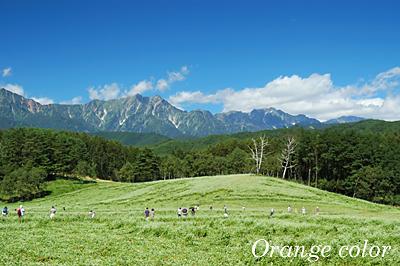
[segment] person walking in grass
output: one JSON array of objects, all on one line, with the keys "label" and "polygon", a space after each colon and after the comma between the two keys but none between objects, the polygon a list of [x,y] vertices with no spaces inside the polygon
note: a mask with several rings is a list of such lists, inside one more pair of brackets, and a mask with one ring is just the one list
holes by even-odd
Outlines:
[{"label": "person walking in grass", "polygon": [[178,209],[178,217],[181,217],[182,213],[182,209],[180,206]]},{"label": "person walking in grass", "polygon": [[316,214],[319,215],[319,208],[317,206],[316,210]]},{"label": "person walking in grass", "polygon": [[96,211],[90,211],[89,215],[89,219],[90,219],[94,218],[95,212]]},{"label": "person walking in grass", "polygon": [[2,216],[6,216],[8,214],[8,210],[6,206],[2,211]]},{"label": "person walking in grass", "polygon": [[274,209],[272,208],[271,207],[271,212],[270,216],[272,217],[274,213]]},{"label": "person walking in grass", "polygon": [[146,209],[144,213],[145,215],[145,216],[146,221],[149,217],[149,211],[147,207],[146,208]]},{"label": "person walking in grass", "polygon": [[245,205],[243,205],[242,210],[245,211]]},{"label": "person walking in grass", "polygon": [[305,207],[303,207],[302,210],[302,215],[305,215],[306,214]]},{"label": "person walking in grass", "polygon": [[56,210],[54,206],[53,205],[50,211],[50,218],[53,218],[56,212]]},{"label": "person walking in grass", "polygon": [[151,209],[151,217],[154,218],[154,209]]},{"label": "person walking in grass", "polygon": [[288,208],[288,212],[292,211],[291,210],[291,206],[289,204]]},{"label": "person walking in grass", "polygon": [[22,205],[19,206],[21,207],[17,210],[17,214],[19,218],[23,218],[25,210],[24,209]]}]

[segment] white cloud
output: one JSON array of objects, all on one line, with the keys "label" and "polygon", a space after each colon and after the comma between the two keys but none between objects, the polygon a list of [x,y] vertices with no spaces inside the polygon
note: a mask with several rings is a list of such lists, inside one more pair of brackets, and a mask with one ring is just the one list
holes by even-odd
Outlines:
[{"label": "white cloud", "polygon": [[53,100],[45,97],[40,98],[32,97],[33,100],[40,103],[40,104],[45,105],[49,104],[53,104],[54,102]]},{"label": "white cloud", "polygon": [[76,104],[80,104],[80,102],[82,99],[82,97],[80,96],[78,96],[69,101],[63,101],[59,103],[62,104],[74,104],[72,105]]},{"label": "white cloud", "polygon": [[11,76],[12,75],[11,70],[13,68],[10,67],[5,69],[4,68],[2,76],[4,77],[9,76]]},{"label": "white cloud", "polygon": [[151,81],[148,81],[144,80],[135,85],[133,85],[131,86],[129,91],[125,90],[125,91],[123,94],[123,96],[132,96],[138,93],[141,94],[145,92],[153,89],[153,86]]},{"label": "white cloud", "polygon": [[[322,75],[314,74],[307,78],[302,78],[296,75],[289,77],[279,77],[260,88],[247,88],[238,91],[228,88],[224,90],[220,90],[213,94],[205,95],[199,91],[195,92],[179,92],[169,97],[169,102],[174,105],[180,108],[182,104],[205,103],[222,103],[224,112],[234,110],[248,112],[254,109],[259,109],[273,107],[294,115],[299,114],[305,114],[310,117],[316,118],[322,121],[346,115],[350,115],[389,120],[400,120],[400,97],[396,90],[399,85],[400,73],[400,68],[396,67],[386,72],[380,73],[372,81],[361,86],[357,85],[351,85],[344,87],[335,87],[329,74]],[[382,93],[388,96],[382,97]]]},{"label": "white cloud", "polygon": [[100,85],[97,90],[93,87],[92,87],[88,89],[89,93],[89,98],[92,100],[96,99],[103,100],[107,101],[108,100],[117,98],[120,92],[120,89],[118,84],[116,83],[114,83],[110,85],[106,85],[101,89]]},{"label": "white cloud", "polygon": [[172,84],[178,81],[182,81],[185,80],[185,75],[189,74],[189,70],[188,70],[187,66],[183,66],[178,72],[167,72],[168,74],[168,79],[164,79],[164,78],[158,80],[156,85],[154,88],[153,83],[154,82],[150,81],[144,80],[135,85],[131,86],[129,91],[127,90],[126,89],[122,96],[126,97],[127,96],[132,96],[138,93],[141,94],[147,91],[158,91],[163,92],[168,89],[169,89]]},{"label": "white cloud", "polygon": [[14,93],[18,94],[22,96],[24,96],[24,90],[22,86],[15,84],[16,85],[8,84],[4,86],[5,89]]}]

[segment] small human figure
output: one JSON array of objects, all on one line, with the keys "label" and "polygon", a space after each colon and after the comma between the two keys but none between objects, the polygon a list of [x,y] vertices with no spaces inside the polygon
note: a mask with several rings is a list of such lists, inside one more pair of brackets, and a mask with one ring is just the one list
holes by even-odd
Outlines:
[{"label": "small human figure", "polygon": [[271,208],[271,215],[270,215],[271,217],[274,213],[274,210],[275,209]]},{"label": "small human figure", "polygon": [[89,219],[90,219],[94,218],[95,212],[96,211],[90,211],[89,215]]},{"label": "small human figure", "polygon": [[144,213],[145,215],[145,216],[146,221],[149,217],[149,211],[147,206],[146,209]]},{"label": "small human figure", "polygon": [[151,217],[154,218],[154,209],[151,209]]},{"label": "small human figure", "polygon": [[22,205],[20,205],[20,207],[17,211],[17,216],[18,214],[19,218],[23,218],[25,210],[24,212],[24,209]]},{"label": "small human figure", "polygon": [[316,214],[319,215],[319,208],[317,206],[316,210]]},{"label": "small human figure", "polygon": [[193,218],[195,215],[195,208],[192,208],[191,215]]},{"label": "small human figure", "polygon": [[197,205],[196,208],[196,210],[200,211],[199,210],[199,205]]},{"label": "small human figure", "polygon": [[228,218],[229,216],[227,212],[225,212],[224,215],[225,218]]},{"label": "small human figure", "polygon": [[181,217],[182,211],[181,207],[179,207],[178,210],[178,217]]},{"label": "small human figure", "polygon": [[63,211],[66,212],[65,206],[64,208],[63,206]]},{"label": "small human figure", "polygon": [[212,206],[209,206],[209,210],[212,210]]},{"label": "small human figure", "polygon": [[227,208],[225,204],[224,206],[225,214],[227,212]]},{"label": "small human figure", "polygon": [[288,212],[292,211],[291,210],[290,204],[288,207]]},{"label": "small human figure", "polygon": [[8,210],[6,206],[2,211],[2,216],[6,216],[8,214]]},{"label": "small human figure", "polygon": [[242,210],[245,211],[245,205],[243,205]]},{"label": "small human figure", "polygon": [[53,205],[50,211],[50,218],[53,218],[56,212],[56,210],[54,206]]},{"label": "small human figure", "polygon": [[305,207],[303,207],[302,210],[302,215],[305,215]]}]

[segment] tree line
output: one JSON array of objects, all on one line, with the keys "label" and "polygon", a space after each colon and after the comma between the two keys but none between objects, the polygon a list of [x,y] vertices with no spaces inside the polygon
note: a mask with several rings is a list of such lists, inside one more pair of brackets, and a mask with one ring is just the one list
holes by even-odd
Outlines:
[{"label": "tree line", "polygon": [[256,173],[287,179],[326,190],[379,203],[400,205],[400,135],[396,132],[381,134],[363,133],[352,131],[339,132],[334,130],[314,131],[296,127],[287,129],[284,136],[269,138],[262,136],[240,140],[234,139],[225,140],[198,150],[193,149],[185,151],[179,148],[162,157],[155,154],[151,149],[131,146],[123,146],[119,141],[111,140],[96,136],[90,137],[85,133],[21,127],[0,131],[0,187],[3,197],[7,199],[21,198],[26,199],[39,196],[45,187],[45,180],[47,176],[70,174],[94,177],[122,182],[140,182],[164,179],[246,173]]}]

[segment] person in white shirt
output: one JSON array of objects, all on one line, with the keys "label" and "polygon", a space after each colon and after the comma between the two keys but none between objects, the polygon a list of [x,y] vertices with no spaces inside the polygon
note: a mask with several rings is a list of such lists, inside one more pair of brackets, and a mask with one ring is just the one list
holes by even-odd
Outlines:
[{"label": "person in white shirt", "polygon": [[20,207],[17,212],[17,213],[19,217],[20,218],[24,216],[24,212],[25,212],[23,207],[21,204]]},{"label": "person in white shirt", "polygon": [[53,205],[50,211],[50,218],[53,218],[56,212],[56,209],[54,207]]},{"label": "person in white shirt", "polygon": [[291,210],[290,204],[288,207],[288,212],[292,211]]},{"label": "person in white shirt", "polygon": [[305,207],[303,207],[302,210],[302,215],[305,215]]}]

